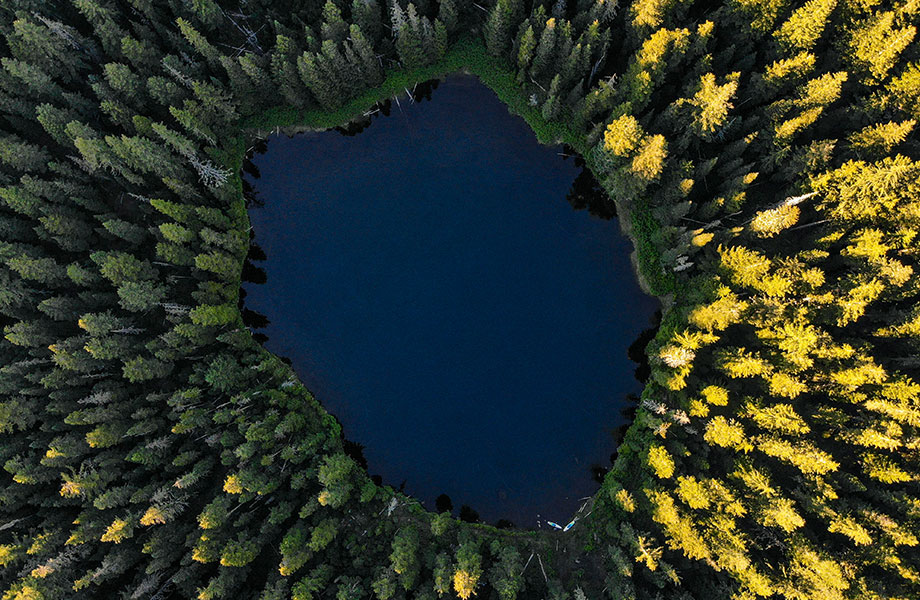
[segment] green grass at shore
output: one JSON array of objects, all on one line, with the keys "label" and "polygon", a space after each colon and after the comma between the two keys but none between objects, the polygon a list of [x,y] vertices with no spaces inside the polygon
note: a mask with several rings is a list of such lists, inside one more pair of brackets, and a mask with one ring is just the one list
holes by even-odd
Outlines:
[{"label": "green grass at shore", "polygon": [[[560,120],[548,120],[544,118],[539,107],[531,104],[529,95],[518,82],[515,73],[499,59],[489,54],[480,39],[467,37],[456,42],[438,63],[423,68],[391,70],[382,84],[349,100],[341,107],[333,111],[314,109],[303,110],[288,106],[278,106],[241,121],[241,129],[246,132],[261,131],[292,127],[316,130],[324,130],[343,125],[362,116],[375,103],[402,94],[419,82],[443,77],[456,72],[467,72],[476,76],[495,93],[511,112],[523,118],[531,128],[540,142],[545,144],[566,143],[582,156],[588,156],[590,148],[584,132],[573,129],[568,123],[567,114]],[[619,217],[629,223],[628,230],[637,248],[639,274],[652,294],[659,296],[673,294],[675,290],[675,278],[662,267],[660,250],[653,241],[654,234],[660,226],[649,210],[642,206],[626,207],[617,202]],[[604,181],[605,175],[588,159],[588,167],[599,181]]]},{"label": "green grass at shore", "polygon": [[[529,92],[518,82],[515,72],[500,59],[490,55],[479,39],[465,38],[454,44],[438,64],[416,69],[389,70],[383,83],[356,96],[334,111],[279,106],[245,119],[240,124],[242,134],[226,149],[228,161],[234,172],[232,183],[238,191],[238,201],[232,212],[242,228],[249,227],[239,174],[248,141],[254,135],[261,136],[277,127],[310,130],[325,130],[346,124],[364,116],[365,112],[376,103],[405,93],[419,82],[445,77],[451,73],[464,72],[474,75],[497,95],[511,113],[523,117],[542,144],[566,143],[585,158],[587,166],[602,184],[607,178],[601,167],[593,160],[585,131],[575,130],[570,125],[570,114],[564,113],[560,119],[551,121],[544,118],[539,107],[531,104]],[[660,226],[648,207],[638,204],[623,206],[608,190],[611,200],[616,203],[619,217],[628,224],[627,231],[636,246],[638,275],[652,294],[661,297],[676,293],[676,277],[662,267],[661,251],[653,239]],[[633,466],[630,445],[626,443],[620,448],[625,451],[615,464],[609,477],[599,491],[598,518],[609,511],[606,502],[611,479],[623,478]],[[489,524],[471,525],[485,533],[500,536],[527,537],[547,543],[544,532],[522,530],[498,530]],[[578,536],[586,541],[597,525],[587,522]],[[632,431],[627,440],[634,444],[643,431]]]},{"label": "green grass at shore", "polygon": [[415,69],[402,69],[388,71],[385,81],[378,87],[372,88],[349,100],[341,107],[333,111],[314,109],[301,110],[290,106],[281,106],[269,109],[260,114],[245,119],[240,123],[243,130],[273,129],[279,127],[300,127],[310,129],[327,129],[342,125],[363,115],[375,103],[403,93],[419,82],[442,77],[454,72],[468,72],[473,74],[497,94],[500,100],[508,106],[512,113],[519,115],[526,120],[542,143],[566,143],[576,146],[580,145],[581,137],[562,123],[544,120],[538,107],[531,106],[517,82],[513,72],[497,64],[500,60],[490,55],[478,39],[464,38],[453,45],[437,64]]}]

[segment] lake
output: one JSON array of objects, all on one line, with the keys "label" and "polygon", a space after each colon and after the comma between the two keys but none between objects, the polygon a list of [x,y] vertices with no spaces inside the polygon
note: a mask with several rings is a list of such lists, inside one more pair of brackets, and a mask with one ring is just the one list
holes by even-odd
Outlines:
[{"label": "lake", "polygon": [[369,473],[419,499],[432,511],[439,494],[450,496],[455,514],[465,503],[490,524],[505,518],[526,529],[548,520],[564,523],[598,487],[596,476],[610,466],[614,436],[642,388],[627,350],[651,324],[659,302],[641,292],[630,262],[631,243],[623,236],[590,175],[566,148],[539,145],[532,131],[473,76],[454,75],[379,107],[366,121],[341,130],[271,137],[245,168],[256,199],[248,210],[255,239],[244,285],[246,317],[267,349],[289,360],[304,383],[343,426],[352,454],[362,447]]}]

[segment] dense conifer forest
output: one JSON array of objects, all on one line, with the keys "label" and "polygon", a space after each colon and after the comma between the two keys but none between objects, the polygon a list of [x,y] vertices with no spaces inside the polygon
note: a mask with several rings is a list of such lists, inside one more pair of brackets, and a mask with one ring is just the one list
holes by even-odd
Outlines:
[{"label": "dense conifer forest", "polygon": [[[910,600],[920,597],[920,388],[918,371],[920,186],[916,121],[920,116],[920,4],[915,0],[633,0],[481,1],[440,0],[5,0],[0,6],[0,433],[0,590],[3,600],[98,599],[541,599]],[[276,126],[328,127],[343,124],[418,81],[458,69],[477,74],[546,141],[564,141],[585,157],[636,243],[639,276],[667,306],[661,328],[647,349],[653,373],[613,467],[578,527],[567,533],[497,529],[427,512],[414,500],[375,483],[344,449],[340,427],[282,361],[260,348],[242,322],[238,306],[241,272],[250,245],[239,167],[252,141]]]}]

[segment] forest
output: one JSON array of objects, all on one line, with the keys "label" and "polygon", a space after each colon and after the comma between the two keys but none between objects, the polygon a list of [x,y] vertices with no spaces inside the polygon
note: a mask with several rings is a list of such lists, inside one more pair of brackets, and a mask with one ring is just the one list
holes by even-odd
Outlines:
[{"label": "forest", "polygon": [[[0,4],[0,459],[0,596],[3,600],[98,599],[223,599],[754,600],[910,600],[920,598],[920,390],[918,374],[920,210],[920,53],[918,0],[553,0],[325,0],[6,0]],[[374,482],[346,450],[340,427],[286,365],[255,342],[238,309],[241,273],[250,245],[240,168],[249,147],[273,127],[337,127],[418,82],[457,71],[473,72],[546,142],[565,142],[586,160],[635,243],[640,280],[666,307],[656,338],[646,347],[652,374],[613,465],[580,525],[567,533],[496,528],[426,511],[416,500]]]}]

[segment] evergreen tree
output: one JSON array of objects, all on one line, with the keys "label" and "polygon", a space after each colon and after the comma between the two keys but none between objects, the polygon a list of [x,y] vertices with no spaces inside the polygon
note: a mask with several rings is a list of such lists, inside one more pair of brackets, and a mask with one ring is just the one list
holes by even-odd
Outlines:
[{"label": "evergreen tree", "polygon": [[825,29],[828,18],[836,5],[836,0],[810,0],[801,7],[794,11],[790,17],[774,32],[774,37],[786,51],[800,50],[810,50],[817,42]]},{"label": "evergreen tree", "polygon": [[348,24],[343,20],[341,12],[336,4],[331,0],[327,0],[323,8],[322,15],[323,21],[321,29],[321,35],[323,40],[332,40],[338,43],[342,43],[348,34]]},{"label": "evergreen tree", "polygon": [[445,27],[449,35],[453,35],[458,31],[460,24],[460,12],[457,6],[456,0],[441,0],[439,3],[439,10],[437,18]]},{"label": "evergreen tree", "polygon": [[556,35],[556,21],[553,17],[546,21],[538,42],[531,69],[531,76],[537,78],[547,71],[555,63]]},{"label": "evergreen tree", "polygon": [[[482,9],[454,2],[221,3],[214,1],[8,0],[5,7],[0,77],[0,423],[5,481],[0,492],[0,594],[7,598],[340,598],[529,597],[554,598],[757,597],[796,600],[916,597],[917,582],[916,434],[920,388],[914,383],[920,332],[915,265],[920,177],[913,132],[920,113],[920,73],[914,48],[918,12],[910,2],[893,4],[732,0],[710,8],[657,0],[633,3],[615,20],[616,4],[605,0],[537,3],[527,18],[521,2],[501,0]],[[247,241],[236,173],[239,133],[291,122],[301,114],[321,119],[382,81],[397,59],[409,69],[435,64],[460,31],[481,32],[488,51],[516,68],[520,86],[499,90],[556,120],[572,106],[564,135],[629,219],[643,280],[671,306],[647,351],[651,376],[614,467],[573,532],[592,538],[557,552],[546,534],[507,535],[423,512],[413,500],[373,483],[343,448],[340,428],[281,361],[260,349],[240,321],[238,284]],[[479,57],[475,40],[454,56]],[[384,36],[384,9],[391,15],[392,36]]]},{"label": "evergreen tree", "polygon": [[496,56],[504,55],[511,41],[515,21],[521,11],[519,0],[498,0],[490,12],[484,27],[484,34],[488,51]]},{"label": "evergreen tree", "polygon": [[544,119],[549,120],[555,119],[558,116],[561,109],[561,104],[558,96],[560,87],[561,77],[557,74],[553,79],[549,90],[547,98],[543,105],[541,112]]},{"label": "evergreen tree", "polygon": [[220,55],[217,49],[208,41],[206,37],[199,32],[187,21],[180,17],[176,21],[183,36],[192,46],[207,62],[212,68],[216,68],[220,61]]},{"label": "evergreen tree", "polygon": [[351,25],[350,32],[351,46],[353,49],[357,60],[364,77],[367,86],[375,86],[380,84],[383,79],[383,70],[379,60],[377,58],[370,43],[364,36],[361,29],[358,25]]},{"label": "evergreen tree", "polygon": [[518,80],[522,81],[529,69],[534,56],[534,52],[536,48],[536,39],[532,25],[527,24],[527,27],[520,36],[517,44],[518,52],[517,56]]},{"label": "evergreen tree", "polygon": [[354,20],[353,24],[358,26],[366,35],[372,46],[383,36],[383,12],[377,0],[353,0],[351,11]]}]

